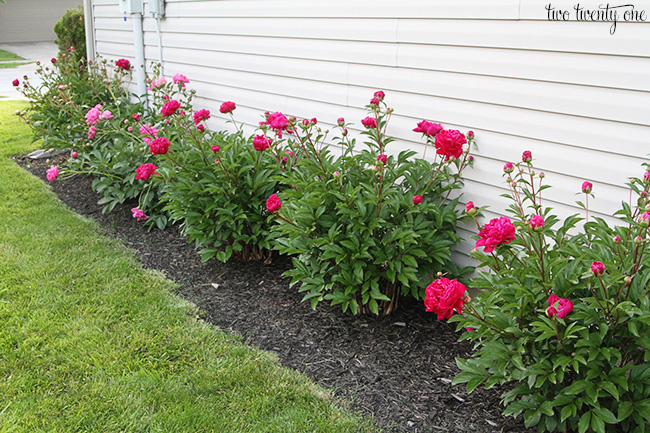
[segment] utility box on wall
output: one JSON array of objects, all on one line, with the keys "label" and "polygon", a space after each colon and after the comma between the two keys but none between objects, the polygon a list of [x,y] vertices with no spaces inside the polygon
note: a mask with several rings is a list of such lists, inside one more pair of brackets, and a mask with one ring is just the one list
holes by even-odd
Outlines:
[{"label": "utility box on wall", "polygon": [[148,5],[148,9],[150,14],[155,18],[160,18],[164,17],[164,12],[165,4],[164,0],[149,0]]},{"label": "utility box on wall", "polygon": [[143,14],[143,4],[142,0],[119,0],[120,13],[125,14]]}]

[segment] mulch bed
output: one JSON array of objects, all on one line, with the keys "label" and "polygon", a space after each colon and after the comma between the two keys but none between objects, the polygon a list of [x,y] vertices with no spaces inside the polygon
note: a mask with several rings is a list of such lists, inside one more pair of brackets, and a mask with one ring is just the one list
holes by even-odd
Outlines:
[{"label": "mulch bed", "polygon": [[[233,261],[225,264],[213,260],[202,264],[193,244],[188,244],[176,227],[149,232],[131,217],[130,205],[120,206],[108,214],[102,214],[97,195],[91,189],[91,178],[78,176],[68,180],[52,182],[52,189],[64,203],[78,213],[96,220],[109,235],[118,238],[135,251],[145,267],[160,270],[180,285],[178,294],[197,305],[206,321],[222,329],[239,334],[250,344],[277,353],[282,364],[303,373],[344,401],[349,401],[349,407],[361,414],[372,417],[388,432],[533,432],[524,427],[521,419],[503,418],[499,397],[502,390],[496,387],[491,390],[478,389],[468,396],[463,385],[451,386],[451,380],[459,371],[455,363],[455,357],[467,357],[473,347],[467,342],[458,342],[458,335],[453,324],[437,321],[434,314],[425,312],[422,302],[402,300],[399,309],[391,316],[378,318],[343,314],[339,308],[322,303],[313,311],[309,304],[301,302],[302,297],[281,274],[291,265],[287,257],[276,257],[271,265]],[[45,170],[58,161],[32,160],[20,156],[15,161],[40,178],[45,179]]]}]

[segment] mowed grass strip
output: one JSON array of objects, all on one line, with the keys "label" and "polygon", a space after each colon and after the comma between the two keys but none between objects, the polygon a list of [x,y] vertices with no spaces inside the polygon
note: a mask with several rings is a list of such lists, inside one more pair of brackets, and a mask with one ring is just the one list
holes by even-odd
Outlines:
[{"label": "mowed grass strip", "polygon": [[36,148],[29,129],[19,123],[13,111],[24,107],[24,102],[0,101],[0,432],[373,432],[378,430],[369,421],[351,415],[337,408],[327,393],[296,372],[280,367],[275,355],[253,348],[199,320],[191,305],[172,294],[175,285],[157,272],[143,269],[134,255],[117,241],[102,236],[96,224],[75,214],[61,204],[48,187],[12,162],[9,155],[24,154]]},{"label": "mowed grass strip", "polygon": [[0,49],[0,61],[24,60],[27,60],[22,57],[17,55],[12,52],[6,50]]}]

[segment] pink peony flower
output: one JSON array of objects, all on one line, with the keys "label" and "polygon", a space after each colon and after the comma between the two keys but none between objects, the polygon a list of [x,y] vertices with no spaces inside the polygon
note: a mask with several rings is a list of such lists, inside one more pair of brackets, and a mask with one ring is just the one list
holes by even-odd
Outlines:
[{"label": "pink peony flower", "polygon": [[442,127],[440,124],[427,121],[423,120],[417,124],[417,127],[412,131],[419,132],[428,136],[434,136],[444,129]]},{"label": "pink peony flower", "polygon": [[266,204],[267,210],[272,213],[274,213],[280,210],[281,206],[281,201],[277,196],[276,194],[273,194],[267,199]]},{"label": "pink peony flower", "polygon": [[73,159],[76,159],[78,157],[78,153],[76,151],[72,151],[71,155]]},{"label": "pink peony flower", "polygon": [[204,132],[205,130],[205,129],[204,125],[200,124],[201,125],[197,125],[197,129],[201,132]]},{"label": "pink peony flower", "polygon": [[165,117],[170,116],[176,113],[176,112],[180,107],[180,102],[176,100],[171,100],[167,102],[166,102],[161,109],[161,112],[164,118]]},{"label": "pink peony flower", "polygon": [[343,126],[345,125],[345,121],[343,117],[341,117],[337,119],[337,123],[339,126]]},{"label": "pink peony flower", "polygon": [[18,79],[14,79],[12,82],[12,84],[14,87],[18,87],[20,84],[19,80]]},{"label": "pink peony flower", "polygon": [[212,152],[216,153],[219,152],[220,148],[220,146],[218,145],[212,145],[211,148]]},{"label": "pink peony flower", "polygon": [[90,139],[91,140],[95,138],[96,134],[96,128],[93,124],[92,126],[90,126],[88,133],[88,139]]},{"label": "pink peony flower", "polygon": [[189,79],[185,76],[181,74],[175,74],[172,78],[174,84],[182,84],[182,87],[185,87],[185,83],[189,83]]},{"label": "pink peony flower", "polygon": [[648,212],[646,211],[640,215],[638,220],[639,224],[643,227],[648,227],[650,224],[650,212]]},{"label": "pink peony flower", "polygon": [[127,59],[123,59],[123,58],[116,61],[116,66],[121,69],[127,71],[128,71],[131,69],[131,65],[129,61]]},{"label": "pink peony flower", "polygon": [[49,182],[54,181],[58,176],[59,175],[59,171],[57,167],[55,166],[51,166],[46,172],[46,177]]},{"label": "pink peony flower", "polygon": [[167,82],[165,78],[164,77],[160,77],[152,82],[151,83],[150,89],[155,89],[159,87],[164,86]]},{"label": "pink peony flower", "polygon": [[168,101],[170,100],[170,96],[166,94],[165,95],[164,94],[162,98],[163,100],[164,101]]},{"label": "pink peony flower", "polygon": [[263,151],[269,148],[272,141],[263,135],[256,135],[253,139],[253,145],[255,149],[259,151]]},{"label": "pink peony flower", "polygon": [[236,105],[234,102],[230,101],[225,101],[225,102],[221,104],[220,109],[219,109],[222,114],[226,114],[231,113],[236,109]]},{"label": "pink peony flower", "polygon": [[563,319],[572,311],[574,306],[573,302],[567,299],[561,298],[554,294],[551,294],[548,299],[549,308],[547,308],[546,313],[550,317],[556,316],[557,317]]},{"label": "pink peony flower", "polygon": [[107,110],[106,110],[102,112],[99,117],[100,120],[108,120],[112,118],[113,116],[111,112]]},{"label": "pink peony flower", "polygon": [[468,140],[469,139],[473,138],[475,134],[474,133],[473,131],[468,131],[467,136]]},{"label": "pink peony flower", "polygon": [[102,108],[103,108],[101,104],[97,104],[96,106],[88,111],[85,116],[86,121],[88,125],[95,124],[96,124],[98,120],[99,120],[102,113]]},{"label": "pink peony flower", "polygon": [[509,162],[508,162],[504,165],[503,170],[506,173],[512,173],[514,169],[513,164]]},{"label": "pink peony flower", "polygon": [[280,131],[286,129],[288,122],[288,118],[279,112],[271,113],[267,118],[266,124],[268,124],[273,130]]},{"label": "pink peony flower", "polygon": [[484,253],[490,253],[500,244],[505,244],[510,242],[515,239],[515,228],[509,218],[505,217],[493,219],[488,223],[479,231],[478,235],[480,238],[476,243],[476,247],[485,246]]},{"label": "pink peony flower", "polygon": [[587,181],[584,181],[582,185],[582,192],[587,194],[591,193],[593,186],[593,184]]},{"label": "pink peony flower", "polygon": [[141,135],[148,135],[154,137],[156,136],[158,131],[155,126],[152,126],[148,124],[142,126],[139,130]]},{"label": "pink peony flower", "polygon": [[598,261],[594,261],[591,265],[591,270],[594,275],[601,275],[605,272],[605,267],[603,263]]},{"label": "pink peony flower", "polygon": [[386,165],[388,160],[388,156],[384,154],[382,154],[377,156],[377,161],[379,161]]},{"label": "pink peony flower", "polygon": [[534,215],[530,220],[530,224],[533,229],[543,229],[545,224],[544,218],[539,215]]},{"label": "pink peony flower", "polygon": [[423,196],[421,195],[417,195],[412,198],[412,200],[414,205],[418,205],[422,203],[423,201]]},{"label": "pink peony flower", "polygon": [[135,180],[142,180],[146,181],[152,175],[160,175],[156,172],[157,166],[151,163],[147,163],[140,166],[136,169],[136,175]]},{"label": "pink peony flower", "polygon": [[167,138],[164,137],[160,137],[155,139],[149,143],[151,153],[155,155],[159,155],[167,153],[171,144]]},{"label": "pink peony flower", "polygon": [[378,98],[372,98],[370,101],[370,105],[373,106],[377,107],[379,105],[380,101]]},{"label": "pink peony flower", "polygon": [[133,129],[130,125],[127,129],[128,132],[132,132],[133,130]]},{"label": "pink peony flower", "polygon": [[210,111],[206,109],[195,111],[193,116],[194,122],[194,124],[197,125],[202,121],[204,120],[208,120],[210,117]]},{"label": "pink peony flower", "polygon": [[432,282],[426,289],[425,301],[424,302],[427,312],[433,312],[437,314],[437,320],[449,319],[452,315],[455,309],[457,313],[462,314],[462,309],[464,304],[466,287],[461,283],[456,280],[450,280],[446,278],[441,278]]},{"label": "pink peony flower", "polygon": [[363,119],[362,118],[361,122],[363,125],[365,127],[369,129],[373,128],[377,128],[377,121],[375,118],[371,117],[367,117]]},{"label": "pink peony flower", "polygon": [[463,149],[463,145],[467,143],[465,136],[457,130],[441,130],[436,136],[435,141],[436,153],[439,155],[445,156],[445,160],[458,158],[462,155]]},{"label": "pink peony flower", "polygon": [[532,155],[531,151],[527,151],[524,151],[522,155],[522,162],[523,162],[527,163],[532,161]]},{"label": "pink peony flower", "polygon": [[137,113],[133,114],[132,118],[136,121],[140,121],[141,119],[141,115],[140,113]]},{"label": "pink peony flower", "polygon": [[138,221],[144,220],[146,221],[148,217],[147,217],[141,209],[137,208],[133,208],[131,209],[133,218],[134,218]]},{"label": "pink peony flower", "polygon": [[644,182],[649,183],[650,183],[650,172],[646,171],[647,172],[644,172],[643,178]]},{"label": "pink peony flower", "polygon": [[470,201],[466,203],[465,208],[465,212],[469,215],[475,215],[476,213],[475,205],[474,205],[473,201]]},{"label": "pink peony flower", "polygon": [[374,98],[380,100],[378,101],[383,101],[385,97],[385,93],[382,91],[376,91],[374,94]]},{"label": "pink peony flower", "polygon": [[52,58],[51,61],[52,64],[54,64],[58,61],[57,60],[56,58]]}]

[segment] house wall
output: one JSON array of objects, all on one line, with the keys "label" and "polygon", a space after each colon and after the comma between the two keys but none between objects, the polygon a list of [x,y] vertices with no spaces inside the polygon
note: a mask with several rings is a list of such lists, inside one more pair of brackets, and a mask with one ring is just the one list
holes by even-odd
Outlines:
[{"label": "house wall", "polygon": [[82,4],[82,0],[7,0],[6,4],[0,3],[0,43],[41,42],[52,42],[56,37],[53,28],[55,23],[60,19],[67,9],[72,9]]},{"label": "house wall", "polygon": [[[549,21],[544,7],[549,1],[529,0],[386,1],[382,0],[310,2],[291,0],[244,1],[240,0],[167,0],[165,18],[161,21],[165,74],[184,73],[198,94],[195,107],[210,109],[214,116],[220,103],[228,99],[237,102],[236,119],[255,126],[264,111],[280,111],[300,117],[318,117],[320,124],[331,124],[341,115],[358,126],[374,90],[385,90],[387,103],[396,109],[389,131],[399,139],[391,149],[396,153],[405,148],[423,151],[423,141],[412,130],[421,119],[440,121],[446,128],[475,131],[478,143],[474,168],[467,171],[463,200],[473,200],[477,206],[489,206],[487,218],[502,215],[508,203],[500,195],[506,192],[501,170],[506,161],[519,161],[523,150],[532,150],[537,170],[544,171],[551,189],[544,193],[546,202],[564,215],[580,211],[574,203],[583,180],[591,180],[597,199],[589,202],[593,213],[608,217],[629,194],[622,186],[629,176],[642,176],[641,164],[650,152],[650,28],[649,23],[618,22],[614,35],[608,22]],[[97,52],[111,59],[133,56],[132,24],[119,15],[116,0],[93,0]],[[157,38],[153,18],[144,18],[146,60],[158,60]],[[634,2],[636,10],[650,14],[650,1]],[[552,4],[570,10],[574,2],[558,1]],[[474,241],[464,242],[459,251],[466,255]],[[468,240],[477,227],[466,226],[463,233]],[[224,126],[224,120],[215,116],[214,127]],[[596,0],[580,4],[597,8]]]}]

